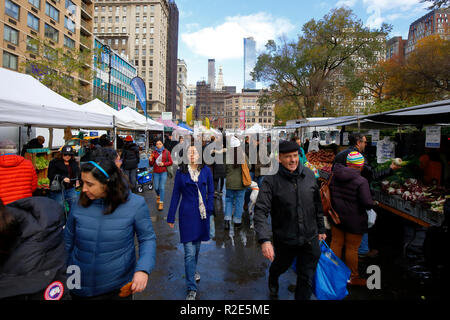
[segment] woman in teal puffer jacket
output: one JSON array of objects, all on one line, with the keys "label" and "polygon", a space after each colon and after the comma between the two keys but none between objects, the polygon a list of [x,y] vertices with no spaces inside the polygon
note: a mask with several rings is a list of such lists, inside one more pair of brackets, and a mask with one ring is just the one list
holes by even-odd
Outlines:
[{"label": "woman in teal puffer jacket", "polygon": [[[121,176],[120,170],[112,160],[102,159],[98,163],[91,161],[84,164],[81,169],[82,191],[78,203],[71,209],[65,230],[66,250],[68,254],[68,265],[77,265],[81,272],[81,288],[71,290],[72,299],[120,299],[119,294],[122,287],[131,282],[131,293],[142,292],[147,285],[148,277],[155,265],[156,239],[147,205],[143,197],[133,194],[126,185]],[[139,258],[136,262],[134,238],[136,233],[139,244]]]}]

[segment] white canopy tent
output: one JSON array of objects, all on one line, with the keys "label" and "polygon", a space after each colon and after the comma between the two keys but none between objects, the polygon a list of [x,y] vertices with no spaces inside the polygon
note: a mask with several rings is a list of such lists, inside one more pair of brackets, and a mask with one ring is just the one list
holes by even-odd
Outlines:
[{"label": "white canopy tent", "polygon": [[262,127],[262,126],[257,123],[256,124],[249,128],[250,129],[245,130],[245,134],[246,134],[263,133],[267,131],[267,130]]},{"label": "white canopy tent", "polygon": [[113,116],[111,115],[89,111],[84,109],[77,104],[63,97],[50,89],[31,76],[1,68],[0,69],[0,125],[5,126],[17,125],[32,126],[46,128],[64,128],[68,127],[90,129],[108,129],[113,127]]},{"label": "white canopy tent", "polygon": [[132,109],[128,107],[127,107],[119,111],[118,112],[123,119],[126,119],[130,121],[134,121],[136,124],[136,128],[135,126],[134,130],[140,130],[144,131],[148,130],[157,131],[163,131],[164,129],[164,125],[158,122],[151,119],[146,119],[143,115]]},{"label": "white canopy tent", "polygon": [[111,115],[115,117],[115,125],[118,129],[129,130],[134,130],[139,125],[133,120],[125,117],[116,110],[109,106],[105,103],[98,99],[93,100],[81,106],[86,108],[90,111],[105,114]]}]

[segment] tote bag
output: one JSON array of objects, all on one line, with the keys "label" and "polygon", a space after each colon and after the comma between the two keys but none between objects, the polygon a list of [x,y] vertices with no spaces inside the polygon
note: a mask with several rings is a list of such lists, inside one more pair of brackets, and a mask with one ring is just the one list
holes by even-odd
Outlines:
[{"label": "tote bag", "polygon": [[249,169],[246,162],[245,163],[241,165],[242,169],[242,178],[244,187],[248,187],[250,186],[252,181],[251,178],[250,174]]}]

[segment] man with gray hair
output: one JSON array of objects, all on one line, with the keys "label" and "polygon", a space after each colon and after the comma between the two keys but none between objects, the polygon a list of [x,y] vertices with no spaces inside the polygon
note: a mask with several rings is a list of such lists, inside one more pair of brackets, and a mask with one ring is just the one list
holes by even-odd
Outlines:
[{"label": "man with gray hair", "polygon": [[24,158],[24,157],[17,155],[17,151],[16,144],[10,140],[7,139],[0,142],[0,197],[5,205],[20,199],[30,197],[37,187],[37,176],[36,171],[31,161]]}]

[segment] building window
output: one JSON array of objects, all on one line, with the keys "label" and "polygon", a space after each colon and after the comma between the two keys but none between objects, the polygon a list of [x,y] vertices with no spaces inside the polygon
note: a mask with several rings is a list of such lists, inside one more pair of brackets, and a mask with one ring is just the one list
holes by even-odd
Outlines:
[{"label": "building window", "polygon": [[143,12],[147,12],[147,5],[144,5],[143,8]]},{"label": "building window", "polygon": [[98,23],[98,17],[94,17],[94,23]]},{"label": "building window", "polygon": [[112,17],[110,17],[112,16],[108,17],[108,23],[112,23]]},{"label": "building window", "polygon": [[140,6],[136,6],[136,13],[139,13],[140,11]]},{"label": "building window", "polygon": [[101,33],[104,33],[105,32],[105,28],[103,27],[101,27]]},{"label": "building window", "polygon": [[16,45],[18,45],[19,31],[16,30],[12,28],[7,25],[4,25],[4,40],[8,41]]},{"label": "building window", "polygon": [[142,55],[145,56],[146,56],[146,50],[144,47],[142,50]]},{"label": "building window", "polygon": [[112,33],[112,27],[108,27],[108,33]]},{"label": "building window", "polygon": [[101,17],[101,22],[104,23],[105,23],[105,17]]},{"label": "building window", "polygon": [[150,34],[153,34],[154,32],[154,28],[152,27],[150,27]]},{"label": "building window", "polygon": [[33,15],[29,13],[28,14],[28,18],[27,23],[28,27],[29,27],[37,31],[39,31],[39,19]]},{"label": "building window", "polygon": [[122,39],[122,45],[126,45],[126,39],[124,39],[126,38]]},{"label": "building window", "polygon": [[72,32],[75,32],[75,22],[70,19],[67,17],[65,17],[65,28]]},{"label": "building window", "polygon": [[71,39],[65,35],[64,36],[64,46],[65,46],[69,48],[74,49],[75,47],[75,41]]},{"label": "building window", "polygon": [[115,39],[115,45],[118,45],[119,43],[119,39]]},{"label": "building window", "polygon": [[146,45],[146,38],[143,38],[143,45]]},{"label": "building window", "polygon": [[98,33],[98,28],[96,27],[94,27],[94,33]]},{"label": "building window", "polygon": [[118,6],[116,6],[116,14],[119,14],[120,12],[120,7]]},{"label": "building window", "polygon": [[141,64],[144,68],[146,65],[146,60],[142,60],[142,64]]},{"label": "building window", "polygon": [[154,18],[152,15],[150,18],[150,23],[154,23]]},{"label": "building window", "polygon": [[123,20],[122,18],[123,23],[126,23],[126,16],[123,16]]},{"label": "building window", "polygon": [[58,10],[47,2],[46,3],[46,15],[50,17],[56,21],[59,22],[59,10]]},{"label": "building window", "polygon": [[40,0],[29,0],[27,1],[35,7],[39,9],[40,9]]},{"label": "building window", "polygon": [[143,22],[147,22],[147,16],[143,16]]},{"label": "building window", "polygon": [[103,9],[100,11],[105,12],[106,8],[105,6],[100,7]]},{"label": "building window", "polygon": [[154,12],[155,11],[155,7],[156,6],[152,5],[150,7],[150,12]]},{"label": "building window", "polygon": [[119,27],[115,27],[115,33],[119,33]]},{"label": "building window", "polygon": [[139,38],[136,38],[135,40],[135,44],[138,45],[139,45]]},{"label": "building window", "polygon": [[95,6],[95,12],[98,12],[98,6]]},{"label": "building window", "polygon": [[47,24],[45,24],[45,35],[46,37],[51,39],[56,42],[58,42],[59,36],[59,32],[54,28]]},{"label": "building window", "polygon": [[5,13],[10,16],[16,19],[17,20],[19,20],[19,6],[9,0],[5,0]]},{"label": "building window", "polygon": [[126,51],[127,50],[123,49],[121,51],[121,56],[125,56],[126,55]]},{"label": "building window", "polygon": [[27,37],[27,51],[29,51],[37,54],[38,52],[38,44],[33,42],[34,39],[28,36]]},{"label": "building window", "polygon": [[150,49],[150,56],[153,56],[153,49]]},{"label": "building window", "polygon": [[118,23],[119,23],[119,16],[116,16],[115,18],[115,22]]},{"label": "building window", "polygon": [[149,41],[150,45],[153,45],[154,43],[154,39],[152,38],[151,37]]},{"label": "building window", "polygon": [[18,70],[18,57],[5,51],[3,53],[3,67],[15,70]]},{"label": "building window", "polygon": [[139,54],[139,49],[135,49],[135,56],[138,56]]},{"label": "building window", "polygon": [[136,27],[135,33],[138,34],[139,34],[139,27]]},{"label": "building window", "polygon": [[67,8],[69,12],[71,12],[74,16],[76,13],[76,5],[70,0],[66,0],[65,4],[65,8]]},{"label": "building window", "polygon": [[112,6],[109,6],[108,8],[109,12],[112,12]]},{"label": "building window", "polygon": [[147,31],[146,27],[143,27],[143,33],[146,34],[146,29]]}]

